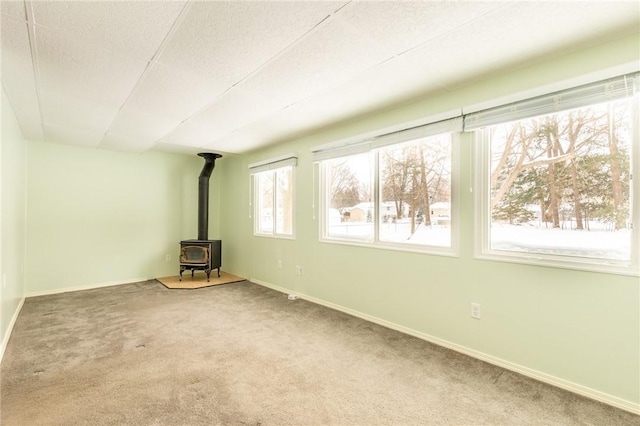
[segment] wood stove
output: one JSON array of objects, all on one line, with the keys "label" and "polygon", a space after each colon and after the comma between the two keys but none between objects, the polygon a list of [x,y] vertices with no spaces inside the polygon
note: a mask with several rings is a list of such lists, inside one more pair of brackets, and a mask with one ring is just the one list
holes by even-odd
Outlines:
[{"label": "wood stove", "polygon": [[185,270],[190,270],[193,278],[195,270],[201,270],[205,272],[209,282],[211,270],[217,269],[218,277],[220,277],[221,257],[221,240],[185,240],[180,242],[180,281],[182,281],[182,275]]},{"label": "wood stove", "polygon": [[209,180],[212,172],[215,166],[215,160],[223,156],[215,153],[199,153],[198,156],[203,157],[205,161],[204,166],[199,177],[198,210],[198,239],[184,240],[180,242],[180,281],[182,281],[182,275],[185,270],[191,270],[192,278],[195,270],[203,270],[207,276],[207,282],[210,278],[210,274],[213,269],[217,269],[218,277],[220,277],[221,258],[221,240],[208,240],[208,215],[209,193]]}]

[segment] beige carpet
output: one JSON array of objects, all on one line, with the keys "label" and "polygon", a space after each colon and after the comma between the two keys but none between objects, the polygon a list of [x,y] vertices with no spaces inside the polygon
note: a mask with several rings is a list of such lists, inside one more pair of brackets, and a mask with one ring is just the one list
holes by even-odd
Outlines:
[{"label": "beige carpet", "polygon": [[220,270],[220,277],[217,276],[217,271],[211,271],[209,282],[205,273],[202,271],[195,271],[193,278],[190,271],[187,271],[183,274],[182,281],[180,281],[180,276],[175,276],[159,278],[155,279],[168,288],[175,289],[195,289],[243,281],[245,280],[245,278],[239,277]]},{"label": "beige carpet", "polygon": [[61,425],[249,425],[253,426],[314,425],[588,425],[640,425],[640,417],[570,393],[406,335],[303,300],[288,300],[286,295],[246,281],[191,291],[173,291],[154,281],[30,298],[26,300],[17,321],[1,367],[0,423],[4,426]]}]

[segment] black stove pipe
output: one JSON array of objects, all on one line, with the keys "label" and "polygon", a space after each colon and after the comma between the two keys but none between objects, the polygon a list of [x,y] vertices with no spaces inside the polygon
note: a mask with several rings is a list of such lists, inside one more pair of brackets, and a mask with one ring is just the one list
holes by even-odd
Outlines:
[{"label": "black stove pipe", "polygon": [[222,155],[215,153],[198,153],[197,155],[202,157],[206,160],[199,178],[198,209],[198,240],[208,240],[208,224],[209,190],[209,180],[215,166],[215,160],[222,157]]}]

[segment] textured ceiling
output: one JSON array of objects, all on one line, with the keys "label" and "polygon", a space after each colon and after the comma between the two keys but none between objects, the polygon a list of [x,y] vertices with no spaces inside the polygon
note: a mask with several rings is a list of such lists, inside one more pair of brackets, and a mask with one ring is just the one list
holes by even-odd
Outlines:
[{"label": "textured ceiling", "polygon": [[1,1],[2,84],[13,106],[26,139],[136,152],[154,150],[190,153],[207,150],[238,154],[421,95],[451,90],[495,72],[520,66],[560,53],[566,53],[637,31],[640,24],[640,3],[633,1],[540,2],[504,1],[430,1],[410,2],[388,1],[240,1]]}]

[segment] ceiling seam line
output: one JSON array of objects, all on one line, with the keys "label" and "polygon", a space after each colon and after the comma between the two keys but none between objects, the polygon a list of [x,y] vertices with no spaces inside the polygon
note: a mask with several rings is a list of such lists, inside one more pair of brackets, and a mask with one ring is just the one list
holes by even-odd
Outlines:
[{"label": "ceiling seam line", "polygon": [[318,22],[311,28],[304,33],[282,49],[268,60],[262,64],[242,78],[233,84],[232,87],[236,87],[237,86],[276,60],[280,58],[284,53],[314,32],[323,25],[327,22],[338,12],[352,2],[350,0],[338,9],[331,13],[326,16]]},{"label": "ceiling seam line", "polygon": [[[367,72],[386,63],[391,62],[404,55],[413,51],[421,48],[471,23],[481,18],[494,13],[498,10],[508,6],[505,4],[493,9],[454,27],[415,46],[409,48],[399,53],[393,55],[355,74],[340,84],[342,84],[351,81],[359,75]],[[279,112],[304,100],[303,99],[287,106],[278,111]],[[437,84],[442,88],[448,90],[447,86],[441,84]]]},{"label": "ceiling seam line", "polygon": [[[346,83],[355,79],[359,76],[388,62],[391,62],[404,55],[427,45],[445,36],[450,33],[459,29],[481,18],[492,14],[509,5],[505,4],[466,21],[430,39],[387,58],[351,76],[346,80],[335,86],[330,86],[333,88]],[[175,131],[181,125],[202,112],[215,103],[230,91],[274,60],[292,46],[309,34],[335,14],[341,11],[353,1],[349,1],[327,16],[295,41],[262,65],[234,84],[229,88],[200,110],[184,120],[175,128],[171,131]],[[315,94],[313,94],[287,105],[269,115],[274,116],[281,112],[315,96]],[[438,83],[437,84],[440,88],[445,90],[449,90],[448,86]],[[264,120],[265,118],[251,121],[248,125],[254,124]],[[229,134],[235,133],[241,130],[241,126],[230,131]],[[216,140],[200,145],[201,149],[215,141]]]},{"label": "ceiling seam line", "polygon": [[32,69],[34,74],[34,83],[36,91],[36,97],[38,105],[40,120],[40,126],[42,134],[42,139],[46,141],[45,132],[45,122],[43,106],[41,93],[40,74],[38,62],[36,35],[36,30],[35,15],[33,9],[33,5],[32,1],[27,4],[26,0],[23,0],[26,21],[27,31],[30,49],[32,65]]},{"label": "ceiling seam line", "polygon": [[454,27],[423,42],[418,44],[392,56],[387,60],[392,60],[396,58],[423,47],[445,36],[458,30],[467,25],[496,12],[499,10],[508,6],[508,4],[504,4],[500,6],[468,20]]},{"label": "ceiling seam line", "polygon": [[[201,108],[183,120],[175,127],[164,136],[168,135],[175,131],[183,124],[194,118],[205,111],[210,107],[217,103],[219,100],[252,76],[256,74],[265,67],[280,57],[288,50],[324,24],[326,22],[335,14],[352,2],[349,1],[323,18],[303,34],[290,43],[266,61],[237,81],[231,84],[229,88],[225,90]],[[211,142],[207,142],[205,145],[209,144]]]},{"label": "ceiling seam line", "polygon": [[144,69],[137,80],[135,84],[122,104],[119,108],[111,123],[103,135],[102,139],[98,145],[101,145],[104,141],[104,139],[111,130],[121,112],[129,100],[134,94],[136,90],[144,80],[150,68],[155,64],[160,64],[156,59],[159,55],[166,47],[170,39],[175,33],[182,22],[185,18],[191,7],[191,1],[187,0],[182,9],[174,21],[156,50],[148,61]]}]

